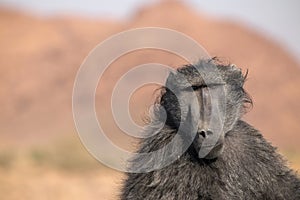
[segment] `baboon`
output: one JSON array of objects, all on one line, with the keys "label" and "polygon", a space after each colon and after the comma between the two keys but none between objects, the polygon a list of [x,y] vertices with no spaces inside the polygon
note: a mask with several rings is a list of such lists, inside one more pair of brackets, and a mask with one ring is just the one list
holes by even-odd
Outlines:
[{"label": "baboon", "polygon": [[[165,110],[166,118],[163,128],[157,133],[147,138],[142,139],[138,153],[151,152],[162,148],[172,140],[176,134],[180,134],[184,141],[189,138],[184,135],[189,135],[186,128],[182,133],[178,133],[178,129],[183,120],[197,121],[196,125],[196,134],[187,150],[169,165],[157,170],[141,173],[127,173],[120,197],[124,200],[148,199],[189,200],[203,199],[208,200],[258,200],[300,200],[300,181],[296,173],[287,167],[283,159],[269,142],[265,140],[260,132],[247,123],[240,119],[252,102],[243,87],[247,75],[243,75],[242,71],[234,65],[224,64],[214,59],[208,60],[201,60],[195,64],[186,65],[177,69],[175,73],[170,73],[167,79],[166,87],[162,87],[162,93],[157,103],[158,107],[150,123],[161,120],[161,108]],[[222,130],[216,140],[212,139],[215,134],[208,123],[213,115],[212,110],[213,102],[218,106],[223,106],[225,113]],[[178,96],[185,100],[192,91],[196,96],[199,106],[197,111],[190,107],[181,105]],[[147,165],[148,161],[137,154],[130,162],[130,168],[134,169]],[[199,153],[204,143],[210,145],[209,152],[203,156]],[[220,89],[225,93],[225,98],[213,96],[210,92]],[[184,77],[190,85],[191,91],[187,89],[182,77]],[[156,131],[156,126],[150,124],[150,133]],[[171,91],[170,87],[178,89],[179,93]]]}]

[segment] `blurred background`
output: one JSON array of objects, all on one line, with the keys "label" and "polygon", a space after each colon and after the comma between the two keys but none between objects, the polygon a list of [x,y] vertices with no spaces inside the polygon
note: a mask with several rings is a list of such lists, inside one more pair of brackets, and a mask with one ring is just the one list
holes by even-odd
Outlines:
[{"label": "blurred background", "polygon": [[[200,43],[213,56],[217,56],[226,63],[231,62],[245,70],[250,69],[246,88],[254,100],[254,107],[244,118],[262,132],[265,137],[286,157],[290,166],[296,170],[300,170],[300,88],[300,14],[298,10],[300,2],[296,0],[276,1],[266,0],[262,1],[254,0],[201,1],[191,0],[182,1],[168,0],[153,1],[139,0],[110,1],[78,0],[73,1],[61,0],[48,1],[26,0],[0,0],[0,95],[1,99],[0,114],[0,199],[117,199],[123,174],[108,168],[95,160],[86,150],[80,142],[72,118],[72,88],[76,73],[84,59],[97,44],[114,34],[133,28],[151,26],[170,28],[186,34]],[[110,109],[110,97],[112,89],[120,77],[130,69],[140,64],[155,62],[177,67],[186,62],[180,58],[168,52],[147,49],[132,52],[115,60],[100,81],[96,95],[97,114],[109,138],[116,144],[125,149],[132,149],[133,139],[122,133],[114,123]],[[133,118],[138,124],[142,124],[142,119],[147,113],[147,109],[155,99],[153,92],[157,86],[149,85],[135,92],[130,101],[130,111]]]}]

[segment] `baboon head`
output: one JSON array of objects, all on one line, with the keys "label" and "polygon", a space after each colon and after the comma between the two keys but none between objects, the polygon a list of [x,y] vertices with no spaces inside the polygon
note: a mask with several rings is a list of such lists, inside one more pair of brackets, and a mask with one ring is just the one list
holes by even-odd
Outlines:
[{"label": "baboon head", "polygon": [[[160,100],[160,105],[165,109],[167,116],[165,124],[173,129],[178,129],[182,123],[189,121],[190,126],[194,126],[196,133],[191,146],[196,150],[197,154],[200,159],[212,159],[217,158],[221,154],[224,147],[224,142],[226,135],[234,126],[241,117],[245,110],[245,103],[251,103],[251,100],[243,88],[246,76],[243,76],[242,71],[234,65],[222,65],[213,60],[201,61],[194,65],[187,65],[170,73],[167,79],[166,86]],[[188,133],[183,134],[188,135]]]}]

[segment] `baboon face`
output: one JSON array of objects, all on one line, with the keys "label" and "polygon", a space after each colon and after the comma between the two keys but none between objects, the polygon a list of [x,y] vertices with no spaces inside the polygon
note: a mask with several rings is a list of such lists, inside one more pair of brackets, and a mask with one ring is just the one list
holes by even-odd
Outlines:
[{"label": "baboon face", "polygon": [[[166,124],[177,130],[182,122],[189,120],[191,125],[196,127],[196,135],[193,140],[192,147],[197,151],[199,159],[213,159],[218,157],[222,153],[224,146],[224,141],[226,137],[226,133],[230,131],[241,116],[243,112],[243,106],[247,96],[243,89],[244,78],[240,69],[233,66],[216,65],[209,62],[201,62],[193,66],[191,65],[180,68],[174,73],[170,74],[167,80],[166,87],[166,91],[161,98],[161,105],[165,108],[167,115]],[[188,133],[183,134],[188,135]]]}]

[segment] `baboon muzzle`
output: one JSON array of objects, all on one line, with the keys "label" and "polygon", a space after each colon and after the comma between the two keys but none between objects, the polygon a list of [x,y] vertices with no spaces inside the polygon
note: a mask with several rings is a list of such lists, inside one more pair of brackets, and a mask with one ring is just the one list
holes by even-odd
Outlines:
[{"label": "baboon muzzle", "polygon": [[218,104],[222,102],[215,101],[213,102],[209,87],[203,87],[199,89],[201,91],[196,92],[198,99],[200,111],[197,134],[196,135],[193,143],[195,148],[198,153],[199,158],[205,158],[209,159],[216,158],[221,152],[223,148],[223,138],[221,134],[220,136],[220,131],[213,131],[215,128],[211,127],[220,122],[215,123],[213,119],[212,106],[212,101],[214,104],[214,106],[219,106]]}]

